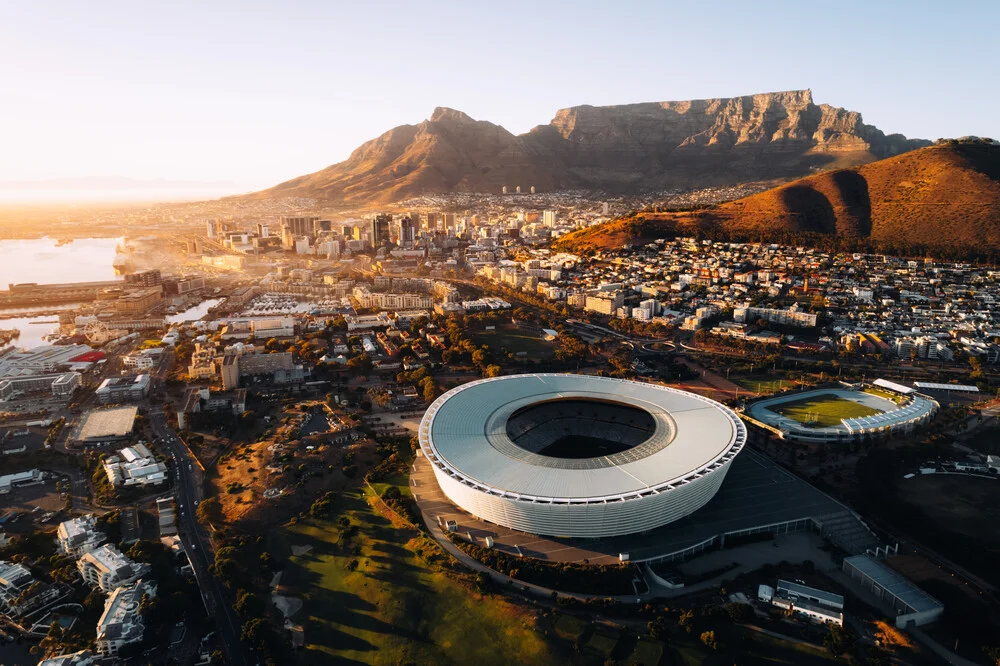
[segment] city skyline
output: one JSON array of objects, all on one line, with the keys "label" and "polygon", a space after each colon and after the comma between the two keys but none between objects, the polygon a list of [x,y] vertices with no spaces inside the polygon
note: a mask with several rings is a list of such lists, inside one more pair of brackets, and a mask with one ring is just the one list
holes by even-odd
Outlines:
[{"label": "city skyline", "polygon": [[600,105],[731,96],[810,87],[816,101],[862,112],[866,121],[887,131],[933,140],[940,136],[997,135],[992,113],[1000,94],[987,86],[991,61],[988,31],[999,16],[996,6],[972,2],[940,8],[887,3],[877,8],[852,3],[835,14],[795,10],[786,2],[748,8],[732,4],[710,16],[688,7],[625,2],[611,15],[598,3],[573,7],[510,5],[500,11],[446,4],[429,9],[387,5],[382,11],[305,2],[277,11],[258,4],[137,9],[114,3],[84,8],[69,4],[8,6],[0,10],[0,41],[8,52],[1,67],[13,100],[0,111],[7,162],[0,167],[0,180],[9,182],[117,176],[141,180],[232,181],[232,193],[264,187],[344,160],[356,146],[400,124],[419,124],[437,106],[450,106],[519,134],[551,118],[558,109],[581,104]]}]

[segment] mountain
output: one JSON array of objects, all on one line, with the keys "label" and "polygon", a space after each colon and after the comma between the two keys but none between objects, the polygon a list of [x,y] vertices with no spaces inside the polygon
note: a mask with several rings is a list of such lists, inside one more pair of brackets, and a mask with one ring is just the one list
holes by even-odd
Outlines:
[{"label": "mountain", "polygon": [[660,213],[639,213],[563,236],[556,245],[559,249],[584,253],[621,246],[630,242],[680,234],[701,234],[718,238],[802,242],[803,238],[822,244],[832,240],[844,247],[875,248],[905,252],[917,250],[954,256],[992,254],[1000,251],[1000,145],[986,140],[947,141],[858,167],[824,172],[706,210]]},{"label": "mountain", "polygon": [[804,90],[719,99],[635,104],[603,107],[581,106],[560,110],[551,122],[518,136],[491,122],[474,120],[462,112],[440,107],[421,124],[399,126],[359,147],[343,162],[251,195],[257,197],[302,196],[347,203],[385,203],[419,195],[452,192],[499,192],[503,185],[550,191],[556,189],[589,189],[621,192],[714,186],[805,175],[817,169],[861,164],[923,146],[929,142],[887,134],[863,122],[860,113],[813,102],[811,91]]}]

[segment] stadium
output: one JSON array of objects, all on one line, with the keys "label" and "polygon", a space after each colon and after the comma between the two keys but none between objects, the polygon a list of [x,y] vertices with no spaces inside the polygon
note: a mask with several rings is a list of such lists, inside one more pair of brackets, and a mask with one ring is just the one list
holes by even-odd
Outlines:
[{"label": "stadium", "polygon": [[724,405],[692,393],[656,385],[600,377],[566,374],[528,374],[480,380],[449,390],[431,405],[421,422],[419,436],[422,456],[430,463],[439,488],[451,502],[481,520],[521,532],[558,537],[605,538],[645,532],[686,517],[709,502],[721,486],[731,464],[746,442],[746,429],[738,416]]},{"label": "stadium", "polygon": [[939,408],[938,402],[907,387],[878,379],[873,386],[839,384],[830,388],[822,388],[787,394],[756,401],[747,408],[746,413],[753,420],[775,432],[783,439],[815,443],[859,440],[869,436],[911,431],[915,427],[929,421]]}]

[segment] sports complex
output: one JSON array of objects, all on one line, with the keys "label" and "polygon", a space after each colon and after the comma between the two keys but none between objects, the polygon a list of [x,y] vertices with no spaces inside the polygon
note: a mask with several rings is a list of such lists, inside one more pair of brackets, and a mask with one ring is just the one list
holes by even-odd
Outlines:
[{"label": "sports complex", "polygon": [[859,440],[869,436],[911,431],[915,427],[929,421],[939,409],[939,402],[904,386],[879,380],[872,386],[839,384],[828,388],[813,389],[759,400],[748,406],[746,413],[753,420],[777,433],[784,439],[815,443]]},{"label": "sports complex", "polygon": [[419,433],[422,456],[431,463],[437,484],[450,501],[482,521],[531,534],[580,538],[614,537],[652,530],[683,518],[702,507],[716,495],[734,459],[746,444],[747,432],[740,418],[726,406],[695,394],[653,384],[574,374],[529,374],[481,380],[452,389],[434,402],[425,414]]}]

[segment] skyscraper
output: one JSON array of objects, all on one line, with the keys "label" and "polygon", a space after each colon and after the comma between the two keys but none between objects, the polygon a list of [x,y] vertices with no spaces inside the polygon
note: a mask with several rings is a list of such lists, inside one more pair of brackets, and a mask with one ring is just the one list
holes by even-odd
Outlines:
[{"label": "skyscraper", "polygon": [[384,246],[389,242],[390,236],[390,223],[393,216],[386,214],[378,214],[372,221],[370,241],[372,246],[376,250]]},{"label": "skyscraper", "polygon": [[399,237],[400,243],[413,243],[415,240],[415,231],[416,223],[409,217],[403,217],[400,221],[400,235]]}]

